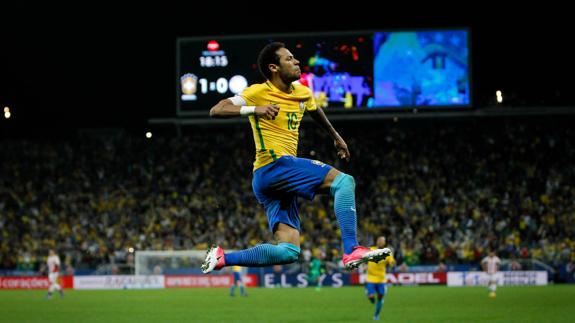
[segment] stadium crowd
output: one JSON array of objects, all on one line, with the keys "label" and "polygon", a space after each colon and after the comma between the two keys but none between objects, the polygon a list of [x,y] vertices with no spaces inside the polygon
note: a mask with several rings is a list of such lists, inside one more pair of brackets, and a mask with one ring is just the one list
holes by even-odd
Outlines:
[{"label": "stadium crowd", "polygon": [[[355,176],[360,243],[370,244],[383,232],[394,249],[398,265],[439,264],[478,264],[489,247],[496,247],[500,258],[522,259],[536,258],[554,267],[575,262],[575,131],[572,117],[510,117],[504,118],[394,120],[334,123],[351,148],[351,163],[339,161],[329,137],[310,122],[304,122],[300,130],[300,156],[321,160]],[[150,139],[127,133],[100,136],[81,134],[69,139],[0,139],[0,269],[39,270],[48,248],[57,248],[67,270],[95,268],[102,264],[121,263],[134,258],[127,249],[144,250],[204,249],[211,243],[221,243],[226,248],[244,248],[273,237],[268,231],[266,217],[252,193],[251,176],[254,149],[251,131],[247,123],[242,125],[188,128],[181,137],[156,135]],[[341,257],[340,239],[330,197],[318,197],[312,202],[302,201],[300,205],[303,249],[321,249],[330,261]]]}]

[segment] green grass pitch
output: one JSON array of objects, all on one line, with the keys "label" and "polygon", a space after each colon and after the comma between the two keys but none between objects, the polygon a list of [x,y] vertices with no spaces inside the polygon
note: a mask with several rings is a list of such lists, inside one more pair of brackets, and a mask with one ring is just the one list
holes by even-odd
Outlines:
[{"label": "green grass pitch", "polygon": [[[100,322],[134,322],[138,323],[179,322],[372,322],[373,305],[365,298],[363,287],[346,287],[342,288],[324,288],[318,292],[311,288],[295,288],[277,289],[254,288],[248,289],[249,297],[238,297],[239,289],[234,297],[230,297],[227,288],[207,289],[126,290],[106,291],[67,291],[64,299],[60,299],[57,293],[52,300],[45,299],[45,291],[0,291],[0,322],[77,322],[81,323]],[[449,288],[444,286],[406,287],[389,286],[380,322],[572,322],[575,317],[575,285],[557,285],[542,287],[499,287],[496,299],[490,299],[486,288],[476,287]]]}]

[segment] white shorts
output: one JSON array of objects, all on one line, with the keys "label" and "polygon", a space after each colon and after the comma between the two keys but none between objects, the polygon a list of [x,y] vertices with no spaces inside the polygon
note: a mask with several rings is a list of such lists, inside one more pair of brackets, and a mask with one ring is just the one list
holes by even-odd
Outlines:
[{"label": "white shorts", "polygon": [[488,284],[496,284],[497,282],[497,277],[496,273],[489,273],[487,274],[488,278]]},{"label": "white shorts", "polygon": [[56,272],[49,273],[48,278],[50,284],[56,284],[59,276],[59,273],[57,272]]}]

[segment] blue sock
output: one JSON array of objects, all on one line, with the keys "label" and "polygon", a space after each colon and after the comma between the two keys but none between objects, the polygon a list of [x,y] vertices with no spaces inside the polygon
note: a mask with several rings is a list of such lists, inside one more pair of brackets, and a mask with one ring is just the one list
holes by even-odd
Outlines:
[{"label": "blue sock", "polygon": [[372,305],[373,304],[375,303],[375,298],[373,297],[368,297],[368,299]]},{"label": "blue sock", "polygon": [[233,296],[234,296],[236,286],[234,285],[236,284],[233,284],[230,290],[230,295]]},{"label": "blue sock", "polygon": [[241,296],[245,295],[245,290],[243,285],[241,285],[240,288],[240,295],[243,295]]},{"label": "blue sock", "polygon": [[279,264],[288,264],[297,261],[300,252],[300,248],[290,243],[279,243],[278,245],[266,244],[261,244],[251,248],[235,252],[225,254],[224,257],[226,266],[231,266],[236,265],[248,267],[261,267]]},{"label": "blue sock", "polygon": [[379,299],[376,303],[375,312],[374,316],[379,316],[380,313],[383,306],[384,301],[383,297],[382,299]]},{"label": "blue sock", "polygon": [[342,242],[343,240],[344,253],[349,254],[352,252],[354,247],[358,245],[356,233],[357,221],[356,222],[355,187],[355,182],[352,176],[342,173],[333,180],[330,191],[334,198],[334,210],[340,227]]}]

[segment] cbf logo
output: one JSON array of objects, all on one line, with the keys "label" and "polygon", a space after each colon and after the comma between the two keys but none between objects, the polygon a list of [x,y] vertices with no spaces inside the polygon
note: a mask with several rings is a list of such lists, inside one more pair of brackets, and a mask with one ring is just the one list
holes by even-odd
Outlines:
[{"label": "cbf logo", "polygon": [[299,104],[300,110],[301,111],[303,111],[305,108],[305,103],[302,101],[301,100]]},{"label": "cbf logo", "polygon": [[189,73],[183,75],[180,79],[181,83],[181,89],[182,93],[183,93],[181,97],[183,101],[195,101],[197,98],[195,94],[197,90],[197,82],[198,78],[196,75]]},{"label": "cbf logo", "polygon": [[322,162],[317,160],[312,160],[311,163],[312,163],[319,166],[323,167],[326,165]]}]

